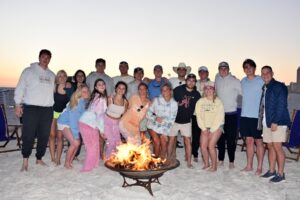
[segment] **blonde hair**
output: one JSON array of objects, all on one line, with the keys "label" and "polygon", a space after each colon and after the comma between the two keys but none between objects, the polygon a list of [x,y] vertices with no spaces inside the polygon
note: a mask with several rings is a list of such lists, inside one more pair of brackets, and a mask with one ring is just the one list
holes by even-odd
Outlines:
[{"label": "blonde hair", "polygon": [[[213,102],[214,102],[217,96],[216,92],[215,87],[213,87],[214,89],[213,98]],[[204,89],[203,94],[203,96],[207,98],[207,94],[206,96],[205,91],[207,88],[208,87],[212,87],[210,86],[204,86],[203,91]]]},{"label": "blonde hair", "polygon": [[55,79],[55,83],[58,84],[58,79],[61,74],[64,74],[66,78],[68,77],[66,71],[64,70],[59,70],[56,75]]},{"label": "blonde hair", "polygon": [[72,95],[70,99],[70,101],[69,105],[71,110],[73,109],[78,105],[79,101],[82,96],[82,89],[85,88],[89,89],[87,85],[83,84],[84,85],[79,86],[76,90]]}]

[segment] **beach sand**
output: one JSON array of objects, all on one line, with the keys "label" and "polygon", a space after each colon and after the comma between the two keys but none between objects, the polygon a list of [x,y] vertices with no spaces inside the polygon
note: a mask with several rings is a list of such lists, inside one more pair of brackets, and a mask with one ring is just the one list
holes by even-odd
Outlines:
[{"label": "beach sand", "polygon": [[[147,190],[142,187],[132,187],[122,188],[123,179],[119,174],[106,168],[101,160],[100,166],[92,171],[84,173],[79,172],[83,162],[85,152],[83,148],[78,161],[74,161],[74,169],[70,170],[65,169],[63,165],[56,167],[50,161],[50,157],[48,148],[44,160],[48,165],[47,167],[41,166],[35,164],[35,148],[29,161],[29,172],[20,172],[22,157],[20,151],[5,153],[0,153],[0,187],[1,195],[0,199],[4,200],[9,199],[24,199],[28,200],[39,199],[67,199],[71,200],[80,199],[154,199],[150,195]],[[193,164],[195,168],[191,169],[187,168],[184,159],[184,149],[177,149],[177,156],[181,163],[178,168],[165,173],[160,179],[161,185],[153,182],[152,187],[155,199],[173,199],[228,200],[236,200],[240,199],[247,200],[300,200],[300,162],[287,160],[286,165],[286,182],[279,184],[273,184],[262,178],[255,176],[254,172],[242,172],[241,169],[245,166],[246,158],[245,152],[241,152],[240,147],[237,147],[235,169],[231,170],[228,169],[228,159],[226,154],[224,166],[218,168],[217,172],[213,173],[202,170],[202,161]],[[264,173],[268,168],[267,157],[265,157],[264,164]],[[62,162],[64,161],[65,153],[63,153]]]}]

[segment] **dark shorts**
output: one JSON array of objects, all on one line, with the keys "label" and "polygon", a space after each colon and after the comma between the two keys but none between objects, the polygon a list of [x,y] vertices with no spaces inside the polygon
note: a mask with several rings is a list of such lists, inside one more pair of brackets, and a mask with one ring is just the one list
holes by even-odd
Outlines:
[{"label": "dark shorts", "polygon": [[241,117],[240,120],[240,133],[242,137],[253,137],[255,139],[262,139],[262,131],[258,130],[257,131],[258,119],[256,118]]}]

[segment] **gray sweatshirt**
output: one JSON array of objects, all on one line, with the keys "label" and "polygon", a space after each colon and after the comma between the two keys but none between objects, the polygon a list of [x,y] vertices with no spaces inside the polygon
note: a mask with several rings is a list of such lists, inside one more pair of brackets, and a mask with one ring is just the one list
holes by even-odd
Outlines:
[{"label": "gray sweatshirt", "polygon": [[39,106],[45,107],[49,107],[53,106],[54,102],[55,75],[52,71],[48,69],[44,69],[37,63],[32,63],[29,67],[25,68],[22,73],[16,88],[14,98],[16,104],[23,104]]}]

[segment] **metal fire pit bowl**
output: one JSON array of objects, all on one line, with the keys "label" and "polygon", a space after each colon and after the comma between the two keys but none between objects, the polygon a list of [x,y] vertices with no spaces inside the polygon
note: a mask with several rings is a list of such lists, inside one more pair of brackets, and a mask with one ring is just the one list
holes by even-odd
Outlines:
[{"label": "metal fire pit bowl", "polygon": [[[160,183],[158,178],[160,177],[166,172],[173,169],[177,168],[180,164],[181,163],[177,160],[176,160],[166,165],[159,168],[141,171],[126,169],[117,168],[113,166],[110,162],[106,161],[105,164],[106,167],[114,171],[119,172],[121,176],[122,176],[124,181],[122,187],[137,186],[141,186],[148,190],[151,195],[153,196],[152,188],[151,187],[151,183]],[[129,178],[135,180],[136,182],[132,184],[128,183],[125,178]]]}]

